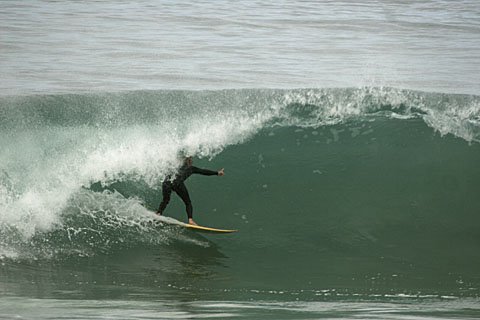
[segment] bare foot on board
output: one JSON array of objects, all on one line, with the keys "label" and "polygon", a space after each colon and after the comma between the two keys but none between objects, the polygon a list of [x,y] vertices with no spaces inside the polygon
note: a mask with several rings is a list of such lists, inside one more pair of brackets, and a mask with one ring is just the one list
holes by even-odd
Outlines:
[{"label": "bare foot on board", "polygon": [[196,226],[198,226],[196,222],[192,221],[194,220],[190,218],[188,221],[188,224]]}]

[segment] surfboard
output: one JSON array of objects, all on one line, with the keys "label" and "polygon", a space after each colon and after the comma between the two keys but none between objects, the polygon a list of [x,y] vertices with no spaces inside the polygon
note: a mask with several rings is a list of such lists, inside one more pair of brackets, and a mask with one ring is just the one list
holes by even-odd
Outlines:
[{"label": "surfboard", "polygon": [[216,233],[231,233],[236,232],[239,230],[220,229],[196,225],[186,224],[184,224],[184,227],[194,230],[198,231]]},{"label": "surfboard", "polygon": [[239,230],[227,229],[222,229],[203,226],[197,225],[193,225],[182,222],[172,218],[171,217],[159,216],[153,213],[152,214],[153,219],[159,222],[171,225],[175,225],[183,227],[192,230],[201,232],[212,233],[233,233],[238,231]]}]

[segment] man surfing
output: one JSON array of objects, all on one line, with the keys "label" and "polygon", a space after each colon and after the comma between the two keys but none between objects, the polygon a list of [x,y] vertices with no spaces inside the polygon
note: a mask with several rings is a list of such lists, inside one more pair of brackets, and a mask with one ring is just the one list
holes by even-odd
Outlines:
[{"label": "man surfing", "polygon": [[184,182],[191,174],[200,174],[209,176],[213,175],[222,176],[224,175],[224,169],[217,171],[213,171],[211,170],[198,168],[192,165],[193,161],[192,157],[186,157],[183,162],[183,164],[178,170],[173,179],[172,179],[171,175],[167,175],[162,184],[162,194],[163,198],[157,211],[157,214],[162,215],[170,200],[172,191],[175,191],[185,204],[188,218],[188,223],[192,225],[197,225],[193,219],[193,207],[190,199],[189,194]]}]

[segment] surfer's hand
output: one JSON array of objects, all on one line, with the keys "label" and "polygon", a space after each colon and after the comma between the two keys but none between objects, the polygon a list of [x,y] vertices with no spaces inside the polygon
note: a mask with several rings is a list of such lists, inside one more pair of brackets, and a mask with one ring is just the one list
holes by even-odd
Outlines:
[{"label": "surfer's hand", "polygon": [[224,176],[224,168],[222,168],[222,169],[218,171],[217,175],[220,176]]}]

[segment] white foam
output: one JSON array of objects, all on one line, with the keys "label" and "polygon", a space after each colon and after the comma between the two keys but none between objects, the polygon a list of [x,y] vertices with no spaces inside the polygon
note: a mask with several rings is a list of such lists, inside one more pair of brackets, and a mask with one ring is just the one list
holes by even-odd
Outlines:
[{"label": "white foam", "polygon": [[85,126],[69,127],[45,127],[33,130],[26,130],[0,142],[3,149],[0,162],[5,173],[0,185],[0,226],[16,229],[26,240],[39,231],[49,231],[62,223],[61,215],[69,199],[83,187],[88,187],[91,183],[98,182],[105,184],[127,178],[142,179],[152,187],[156,187],[165,175],[179,165],[177,155],[182,150],[199,157],[213,157],[227,146],[245,140],[262,127],[263,123],[269,119],[268,115],[261,114],[251,118],[239,112],[233,114],[207,115],[183,124],[177,120],[165,123],[109,128],[102,128]]}]

